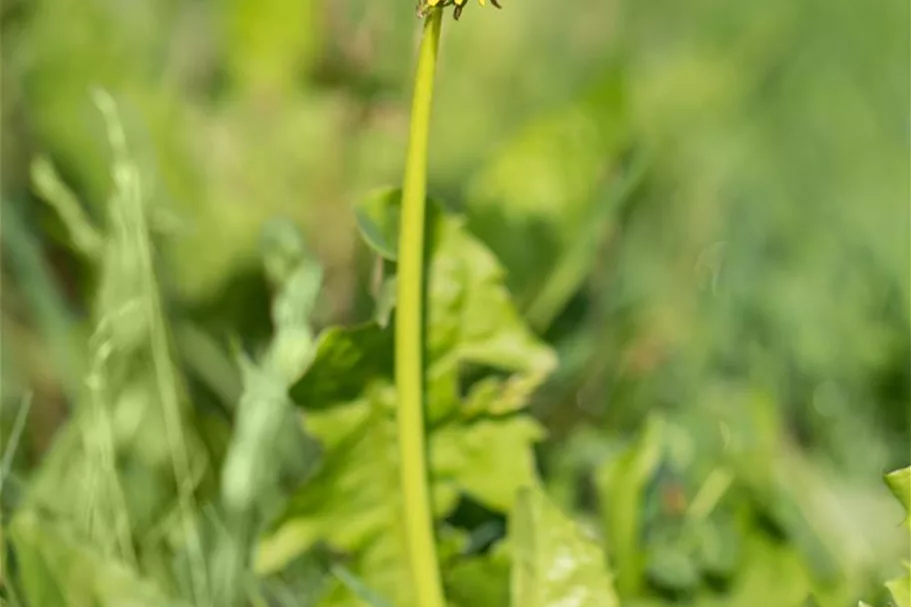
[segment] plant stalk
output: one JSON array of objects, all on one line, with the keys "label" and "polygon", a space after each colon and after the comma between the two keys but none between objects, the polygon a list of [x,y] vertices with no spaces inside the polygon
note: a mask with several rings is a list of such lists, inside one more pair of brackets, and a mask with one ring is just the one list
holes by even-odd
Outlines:
[{"label": "plant stalk", "polygon": [[409,138],[403,183],[398,265],[395,341],[395,378],[399,400],[398,411],[398,438],[407,547],[413,586],[419,607],[445,607],[436,549],[426,453],[424,409],[423,354],[423,320],[424,264],[428,138],[434,79],[442,19],[442,8],[432,8],[426,17],[419,55],[412,104]]}]

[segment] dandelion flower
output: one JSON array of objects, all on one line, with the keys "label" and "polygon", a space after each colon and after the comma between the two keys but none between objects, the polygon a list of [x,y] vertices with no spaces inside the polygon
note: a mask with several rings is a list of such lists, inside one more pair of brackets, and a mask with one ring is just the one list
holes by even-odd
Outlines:
[{"label": "dandelion flower", "polygon": [[[468,0],[418,0],[418,15],[424,16],[427,10],[438,6],[443,7],[454,6],[453,16],[457,21]],[[502,8],[498,0],[490,0],[491,4],[498,8]],[[486,4],[486,0],[479,0],[479,4],[483,6]]]}]

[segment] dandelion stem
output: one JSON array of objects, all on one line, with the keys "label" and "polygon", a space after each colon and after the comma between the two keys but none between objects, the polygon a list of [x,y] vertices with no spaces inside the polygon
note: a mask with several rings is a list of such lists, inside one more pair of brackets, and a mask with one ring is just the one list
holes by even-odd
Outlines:
[{"label": "dandelion stem", "polygon": [[433,7],[426,18],[419,54],[412,105],[409,139],[403,183],[401,222],[398,260],[397,301],[398,308],[395,335],[395,377],[399,400],[398,415],[398,435],[407,548],[417,605],[421,607],[444,607],[445,603],[439,573],[427,471],[424,417],[423,362],[423,297],[428,137],[435,69],[441,28],[442,9]]}]

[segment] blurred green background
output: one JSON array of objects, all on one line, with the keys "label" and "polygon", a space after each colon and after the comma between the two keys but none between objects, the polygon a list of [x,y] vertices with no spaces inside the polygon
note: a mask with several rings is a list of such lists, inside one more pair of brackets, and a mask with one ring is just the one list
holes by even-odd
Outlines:
[{"label": "blurred green background", "polygon": [[[911,160],[909,3],[905,0],[856,1],[635,0],[503,0],[504,10],[468,6],[459,22],[445,21],[431,139],[429,191],[466,215],[468,228],[501,259],[514,300],[532,328],[557,350],[561,366],[534,398],[531,410],[550,432],[538,453],[543,477],[558,504],[579,518],[625,529],[627,515],[648,521],[649,534],[612,544],[621,595],[633,604],[799,605],[811,587],[819,604],[852,605],[860,598],[886,604],[879,584],[896,573],[909,541],[897,528],[902,514],[880,481],[883,473],[911,462]],[[5,513],[56,464],[45,455],[66,436],[95,356],[87,354],[103,271],[93,258],[94,228],[107,225],[115,162],[92,91],[101,88],[115,99],[148,205],[163,305],[203,442],[216,454],[231,430],[224,414],[240,390],[231,348],[260,349],[271,333],[269,282],[261,267],[261,233],[277,217],[297,224],[323,268],[324,286],[312,318],[317,328],[371,317],[371,258],[357,237],[354,205],[374,188],[401,180],[418,25],[412,0],[2,0],[2,433],[6,446],[23,404],[30,407],[4,490]],[[714,482],[736,512],[751,512],[689,529],[673,513]],[[85,213],[84,239],[74,238],[58,207],[64,183]],[[168,449],[153,426],[145,426],[136,449]],[[640,463],[619,474],[607,465],[624,452]],[[151,480],[124,474],[132,491],[146,491]],[[625,502],[623,484],[650,487]],[[142,570],[153,579],[160,564],[144,563]],[[650,440],[660,447],[661,457],[648,458]],[[142,406],[142,389],[127,395]]]}]

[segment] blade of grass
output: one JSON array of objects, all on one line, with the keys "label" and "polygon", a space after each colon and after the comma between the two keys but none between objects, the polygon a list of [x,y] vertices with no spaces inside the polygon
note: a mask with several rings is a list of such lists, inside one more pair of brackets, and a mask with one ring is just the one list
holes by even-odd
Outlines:
[{"label": "blade of grass", "polygon": [[31,408],[33,397],[33,393],[29,392],[24,395],[15,419],[13,427],[0,464],[0,493],[2,493],[3,482],[7,477],[11,471],[13,459],[27,419]]},{"label": "blade of grass", "polygon": [[142,308],[149,330],[152,370],[161,404],[177,490],[180,515],[192,564],[191,576],[195,605],[212,605],[207,579],[205,558],[199,531],[195,524],[196,506],[188,446],[182,425],[178,381],[171,363],[167,331],[155,277],[152,250],[142,197],[139,171],[129,158],[125,135],[114,100],[108,92],[97,88],[94,93],[95,104],[104,117],[114,158],[113,171],[115,194],[112,204],[119,205],[115,216],[127,226],[140,263],[141,295],[138,303]]},{"label": "blade of grass", "polygon": [[408,147],[403,184],[397,291],[398,308],[395,335],[395,379],[399,398],[398,415],[398,436],[407,548],[413,585],[418,605],[422,607],[444,607],[445,603],[440,578],[428,484],[425,436],[423,385],[423,312],[427,153],[434,77],[441,27],[442,9],[430,9],[425,21],[417,68],[412,106]]},{"label": "blade of grass", "polygon": [[31,175],[35,190],[56,212],[62,221],[69,234],[72,244],[78,252],[92,260],[97,260],[103,251],[103,238],[87,216],[73,192],[69,189],[57,173],[49,159],[45,157],[39,157],[32,162],[31,169]]},{"label": "blade of grass", "polygon": [[[7,443],[3,451],[2,460],[0,464],[0,498],[3,494],[5,481],[9,476],[12,468],[13,460],[31,408],[33,397],[32,392],[27,392],[22,399]],[[7,579],[6,574],[6,558],[7,550],[3,531],[0,529],[0,583],[5,583]],[[4,584],[10,592],[10,597],[14,604],[19,604],[11,584]]]}]

